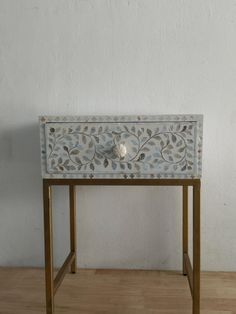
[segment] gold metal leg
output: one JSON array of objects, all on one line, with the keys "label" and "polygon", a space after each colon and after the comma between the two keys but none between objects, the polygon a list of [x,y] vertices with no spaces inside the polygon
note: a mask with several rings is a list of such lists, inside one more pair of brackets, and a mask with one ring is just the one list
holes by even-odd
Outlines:
[{"label": "gold metal leg", "polygon": [[[69,268],[72,273],[76,273],[77,264],[76,263],[76,196],[75,183],[79,184],[80,181],[67,180],[65,181],[53,179],[49,180],[45,179],[43,181],[44,218],[45,255],[45,268],[46,290],[46,314],[54,314],[54,296]],[[189,284],[193,300],[192,314],[200,314],[200,180],[194,180],[186,184],[186,181],[182,182],[170,180],[172,181],[156,181],[162,185],[181,185],[183,189],[183,274],[188,276]],[[70,252],[62,266],[54,279],[53,268],[53,241],[52,218],[51,191],[52,184],[61,185],[69,185],[70,224]],[[193,187],[193,267],[192,267],[188,253],[188,185]],[[87,182],[97,184],[97,181],[83,181],[83,184]],[[107,182],[112,185],[114,184],[111,180]]]},{"label": "gold metal leg", "polygon": [[200,312],[200,182],[199,182],[193,185],[193,314],[199,314]]},{"label": "gold metal leg", "polygon": [[69,193],[70,211],[70,247],[71,253],[73,252],[75,256],[74,255],[74,259],[71,265],[71,271],[72,273],[76,273],[77,268],[76,255],[76,186],[72,185],[70,185],[69,188]]},{"label": "gold metal leg", "polygon": [[52,217],[51,194],[51,186],[49,185],[44,181],[43,184],[43,190],[44,212],[44,228],[45,250],[45,269],[46,291],[46,313],[48,314],[52,314],[54,310],[54,296],[53,273],[53,249],[52,226]]},{"label": "gold metal leg", "polygon": [[183,246],[183,275],[187,275],[186,265],[185,258],[185,254],[188,254],[188,186],[183,186],[183,217],[182,228]]}]

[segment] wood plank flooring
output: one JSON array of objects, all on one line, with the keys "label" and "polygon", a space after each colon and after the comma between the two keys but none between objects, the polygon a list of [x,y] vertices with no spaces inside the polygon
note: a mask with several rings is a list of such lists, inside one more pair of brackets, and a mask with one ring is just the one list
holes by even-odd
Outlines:
[{"label": "wood plank flooring", "polygon": [[[105,313],[114,314],[191,314],[191,298],[187,278],[176,272],[155,271],[121,270],[79,270],[77,274],[67,274],[57,293],[55,301],[56,307],[56,313],[79,314]],[[34,314],[45,313],[44,294],[44,273],[42,269],[14,268],[0,268],[0,314]],[[201,314],[236,314],[236,273],[212,272],[202,272],[201,309]]]}]

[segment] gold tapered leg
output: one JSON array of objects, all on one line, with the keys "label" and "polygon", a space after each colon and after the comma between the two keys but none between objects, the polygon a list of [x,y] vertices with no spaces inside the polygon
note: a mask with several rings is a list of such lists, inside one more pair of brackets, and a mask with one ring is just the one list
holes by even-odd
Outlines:
[{"label": "gold tapered leg", "polygon": [[71,271],[72,273],[76,273],[77,268],[76,255],[76,186],[72,185],[70,185],[69,188],[69,193],[70,211],[70,246],[71,252],[75,253],[75,257],[74,260],[71,265]]},{"label": "gold tapered leg", "polygon": [[185,262],[185,258],[184,254],[188,254],[188,186],[183,186],[183,215],[182,228],[183,246],[183,275],[187,275],[186,265]]},{"label": "gold tapered leg", "polygon": [[46,313],[48,314],[52,314],[54,311],[54,302],[53,271],[53,249],[52,226],[52,217],[51,194],[51,186],[49,185],[44,181],[43,184],[43,190],[44,212],[44,228],[45,250],[45,269],[46,291]]},{"label": "gold tapered leg", "polygon": [[199,182],[195,184],[194,183],[193,190],[193,314],[199,314],[200,312],[200,182]]}]

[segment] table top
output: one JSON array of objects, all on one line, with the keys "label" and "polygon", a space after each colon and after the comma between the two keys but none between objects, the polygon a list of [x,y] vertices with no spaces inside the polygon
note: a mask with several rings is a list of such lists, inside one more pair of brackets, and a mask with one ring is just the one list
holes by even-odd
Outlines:
[{"label": "table top", "polygon": [[203,115],[167,115],[147,116],[39,116],[40,128],[41,158],[42,178],[86,178],[90,179],[97,178],[147,179],[154,178],[186,179],[193,178],[200,178],[202,173],[202,141]]}]

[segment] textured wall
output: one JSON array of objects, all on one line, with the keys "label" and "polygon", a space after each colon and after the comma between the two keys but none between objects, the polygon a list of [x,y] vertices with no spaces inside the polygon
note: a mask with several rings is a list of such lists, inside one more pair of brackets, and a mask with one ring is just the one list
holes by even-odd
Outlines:
[{"label": "textured wall", "polygon": [[[236,210],[236,150],[234,139],[236,128],[236,18],[236,2],[216,0],[164,0],[105,0],[0,0],[0,265],[43,265],[43,224],[37,116],[43,114],[126,114],[199,113],[205,114],[202,213],[202,265],[204,269],[219,270],[236,270]],[[107,267],[181,269],[181,199],[178,188],[147,188],[81,187],[78,191],[78,261],[80,267]],[[55,262],[60,265],[67,252],[68,236],[68,216],[66,190],[61,187],[54,190],[55,200]]]}]

